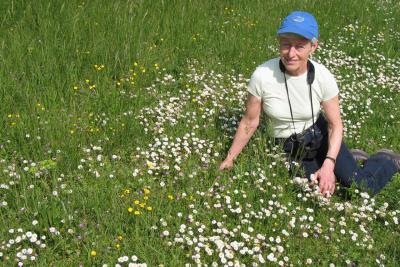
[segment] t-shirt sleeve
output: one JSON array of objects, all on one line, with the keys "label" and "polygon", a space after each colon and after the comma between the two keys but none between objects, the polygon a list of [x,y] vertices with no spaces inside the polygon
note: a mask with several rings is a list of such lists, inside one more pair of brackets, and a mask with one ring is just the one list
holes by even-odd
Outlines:
[{"label": "t-shirt sleeve", "polygon": [[339,89],[336,81],[333,74],[329,71],[326,67],[322,66],[321,71],[321,80],[323,84],[322,85],[322,101],[326,101],[330,99],[331,99],[339,94]]},{"label": "t-shirt sleeve", "polygon": [[257,70],[252,74],[248,86],[248,92],[252,95],[257,97],[258,98],[262,98],[262,87],[261,83],[262,83]]}]

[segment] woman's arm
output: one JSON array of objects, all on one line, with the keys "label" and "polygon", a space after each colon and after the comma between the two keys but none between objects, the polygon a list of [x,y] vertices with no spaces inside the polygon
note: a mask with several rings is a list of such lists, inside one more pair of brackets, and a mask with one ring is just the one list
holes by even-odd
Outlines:
[{"label": "woman's arm", "polygon": [[249,94],[247,101],[245,114],[241,120],[238,128],[234,137],[233,142],[229,150],[225,160],[221,163],[219,169],[222,170],[226,168],[231,168],[233,165],[233,161],[239,154],[248,142],[251,137],[257,128],[259,124],[259,119],[261,112],[262,108],[262,104],[261,99]]},{"label": "woman's arm", "polygon": [[325,111],[328,123],[328,139],[329,145],[328,149],[327,156],[322,166],[314,175],[319,180],[319,184],[321,192],[325,194],[327,192],[333,194],[335,190],[335,179],[334,172],[335,162],[331,158],[336,159],[340,149],[342,141],[343,133],[343,126],[340,114],[339,99],[337,95],[331,99],[321,103]]}]

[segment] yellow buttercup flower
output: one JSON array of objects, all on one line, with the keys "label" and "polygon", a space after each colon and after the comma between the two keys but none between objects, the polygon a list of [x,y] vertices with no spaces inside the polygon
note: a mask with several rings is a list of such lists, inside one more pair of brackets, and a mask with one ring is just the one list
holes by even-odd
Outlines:
[{"label": "yellow buttercup flower", "polygon": [[151,168],[155,166],[155,164],[153,162],[147,161],[147,163],[146,163],[149,169],[150,168]]}]

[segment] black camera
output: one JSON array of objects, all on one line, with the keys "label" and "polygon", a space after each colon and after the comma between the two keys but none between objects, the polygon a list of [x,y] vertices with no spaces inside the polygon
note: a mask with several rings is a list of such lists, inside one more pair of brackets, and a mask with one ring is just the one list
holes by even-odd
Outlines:
[{"label": "black camera", "polygon": [[297,134],[293,134],[285,140],[283,145],[283,149],[292,159],[297,160],[311,159],[315,158],[320,147],[322,143],[323,135],[320,129],[314,124],[314,127],[310,127],[305,130],[301,133]]}]

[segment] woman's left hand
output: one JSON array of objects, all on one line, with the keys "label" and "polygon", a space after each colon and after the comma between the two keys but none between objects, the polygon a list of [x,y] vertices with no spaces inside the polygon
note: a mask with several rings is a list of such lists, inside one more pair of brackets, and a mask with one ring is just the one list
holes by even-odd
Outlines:
[{"label": "woman's left hand", "polygon": [[334,170],[336,162],[335,158],[336,159],[339,153],[342,141],[343,130],[343,126],[340,115],[339,98],[336,96],[332,98],[321,103],[325,112],[328,123],[328,132],[329,136],[328,143],[328,150],[326,153],[327,158],[325,160],[322,166],[314,175],[315,179],[319,181],[320,192],[328,197],[332,195],[335,191],[335,186],[336,178],[334,174]]},{"label": "woman's left hand", "polygon": [[336,182],[336,178],[333,171],[334,169],[334,163],[328,160],[329,161],[326,160],[322,166],[318,171],[314,173],[314,179],[318,181],[319,183],[320,192],[324,195],[328,197],[330,197],[335,191]]}]

